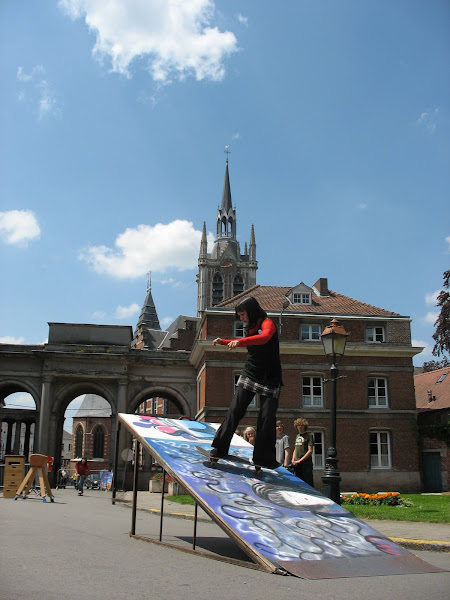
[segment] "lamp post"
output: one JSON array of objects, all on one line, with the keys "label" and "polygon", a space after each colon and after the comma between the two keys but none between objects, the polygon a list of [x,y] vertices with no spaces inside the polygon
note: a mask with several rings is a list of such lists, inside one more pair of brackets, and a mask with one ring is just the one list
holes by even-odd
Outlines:
[{"label": "lamp post", "polygon": [[322,477],[323,485],[323,494],[338,504],[340,504],[340,484],[341,478],[337,468],[336,433],[336,382],[338,378],[338,369],[336,363],[336,357],[344,354],[345,347],[348,334],[338,321],[334,318],[325,328],[321,335],[321,339],[323,344],[326,355],[331,357],[332,363],[330,369],[332,385],[331,403],[330,410],[330,422],[329,445],[327,453],[324,472]]}]

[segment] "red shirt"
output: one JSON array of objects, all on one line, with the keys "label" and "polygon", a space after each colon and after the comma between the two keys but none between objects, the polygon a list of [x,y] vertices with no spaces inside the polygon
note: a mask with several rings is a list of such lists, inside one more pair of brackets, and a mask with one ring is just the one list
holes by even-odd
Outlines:
[{"label": "red shirt", "polygon": [[76,463],[75,467],[78,475],[83,476],[85,476],[88,471],[89,473],[90,468],[88,463],[86,462],[85,464],[80,461]]},{"label": "red shirt", "polygon": [[[263,345],[267,343],[273,336],[276,332],[276,327],[271,319],[267,318],[268,319],[263,320],[261,324],[255,328],[249,330],[249,334],[250,333],[260,330],[260,332],[250,336],[237,339],[239,347],[245,347],[248,345]],[[232,340],[230,339],[226,340],[222,338],[221,345],[226,345]]]}]

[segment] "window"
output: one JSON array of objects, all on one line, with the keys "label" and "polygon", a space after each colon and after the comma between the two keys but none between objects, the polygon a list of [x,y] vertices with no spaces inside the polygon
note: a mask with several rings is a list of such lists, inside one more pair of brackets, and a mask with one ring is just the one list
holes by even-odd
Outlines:
[{"label": "window", "polygon": [[234,324],[234,337],[236,338],[245,337],[244,327],[244,323],[241,321],[236,321]]},{"label": "window", "polygon": [[311,304],[311,294],[309,293],[295,293],[294,291],[293,296],[293,304]]},{"label": "window", "polygon": [[93,454],[93,458],[104,458],[104,430],[99,424],[95,429],[93,438],[94,438],[93,445],[94,443]]},{"label": "window", "polygon": [[302,403],[303,407],[323,407],[322,390],[322,378],[319,376],[303,376],[302,379]]},{"label": "window", "polygon": [[370,378],[368,381],[368,403],[369,407],[388,407],[387,388],[387,382],[385,378]]},{"label": "window", "polygon": [[[257,394],[255,394],[252,400],[248,406],[248,408],[257,408],[258,405],[257,400]],[[240,376],[240,372],[235,372],[233,375],[234,381],[233,394],[234,394],[237,383]]]},{"label": "window", "polygon": [[75,457],[82,457],[83,447],[83,430],[81,426],[82,425],[79,425],[76,430],[75,437]]},{"label": "window", "polygon": [[216,273],[213,278],[212,293],[212,305],[214,306],[220,303],[223,299],[223,280],[220,274]]},{"label": "window", "polygon": [[319,432],[315,431],[317,432],[312,432],[314,436],[314,443],[312,459],[313,459],[313,468],[324,468],[324,436],[323,432]]},{"label": "window", "polygon": [[391,468],[391,463],[390,440],[389,432],[383,431],[370,432],[370,465],[372,469],[376,469]]},{"label": "window", "polygon": [[370,343],[381,343],[385,342],[385,335],[383,326],[366,326],[366,341]]},{"label": "window", "polygon": [[443,373],[439,378],[436,383],[440,383],[444,380],[448,373]]},{"label": "window", "polygon": [[321,327],[317,324],[301,324],[301,340],[308,341],[320,341]]},{"label": "window", "polygon": [[244,291],[244,283],[242,278],[241,275],[237,274],[234,279],[233,286],[233,295],[236,295]]}]

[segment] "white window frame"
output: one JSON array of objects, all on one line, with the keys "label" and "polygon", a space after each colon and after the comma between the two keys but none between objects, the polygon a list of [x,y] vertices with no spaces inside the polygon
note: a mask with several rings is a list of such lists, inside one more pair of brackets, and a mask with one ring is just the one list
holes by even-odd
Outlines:
[{"label": "white window frame", "polygon": [[[367,391],[368,405],[369,409],[372,408],[389,408],[388,387],[388,381],[386,377],[377,376],[373,376],[368,378],[367,383]],[[371,388],[374,388],[374,395],[369,395]],[[379,394],[384,387],[384,395]],[[374,386],[370,385],[373,380]],[[383,382],[383,385],[380,385],[380,382]],[[384,402],[381,400],[384,399]]]},{"label": "white window frame", "polygon": [[386,339],[385,336],[385,329],[384,325],[374,325],[366,325],[365,332],[365,338],[367,343],[384,343]]},{"label": "white window frame", "polygon": [[[312,453],[313,467],[315,469],[323,469],[325,462],[325,446],[324,431],[317,431],[311,430],[311,432],[314,436],[313,455]],[[316,453],[316,447],[321,447],[321,453]],[[319,440],[316,440],[318,436]]]},{"label": "white window frame", "polygon": [[[306,374],[301,376],[301,389],[302,407],[307,408],[323,408],[323,377],[320,375],[308,375]],[[309,383],[307,385],[312,389],[312,393],[307,395],[304,394],[304,387],[306,379],[309,379]],[[317,378],[320,382],[320,396],[314,394],[314,387],[318,388],[317,382],[313,382]],[[305,402],[305,398],[310,400]]]},{"label": "white window frame", "polygon": [[[254,394],[252,401],[249,403],[248,408],[258,408],[259,403],[258,400],[258,394]],[[237,386],[237,382],[240,376],[240,372],[234,372],[233,375],[234,386],[233,387],[233,396]]]},{"label": "white window frame", "polygon": [[244,329],[245,325],[243,321],[237,320],[239,321],[235,321],[234,326],[234,337],[236,338],[240,338],[245,337],[245,331]]},{"label": "white window frame", "polygon": [[303,292],[294,292],[293,295],[293,304],[306,304],[310,305],[311,303],[311,293]]},{"label": "white window frame", "polygon": [[[300,337],[302,341],[315,342],[321,341],[320,334],[321,336],[321,325],[317,323],[307,324],[309,323],[302,323],[300,326]],[[308,337],[304,337],[303,329],[305,329],[305,333]],[[313,332],[313,328],[317,328],[317,332],[314,331]],[[318,337],[315,337],[316,332]]]},{"label": "white window frame", "polygon": [[[390,431],[380,430],[378,431],[370,431],[369,442],[370,468],[374,470],[387,469],[392,469],[391,438]],[[372,436],[376,436],[376,453],[372,452],[374,445],[372,441]]]}]

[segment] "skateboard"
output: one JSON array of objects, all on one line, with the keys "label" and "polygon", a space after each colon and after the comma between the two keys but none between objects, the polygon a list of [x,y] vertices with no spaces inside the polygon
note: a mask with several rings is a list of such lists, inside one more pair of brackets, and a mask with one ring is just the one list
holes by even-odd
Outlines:
[{"label": "skateboard", "polygon": [[224,456],[218,457],[210,457],[210,451],[204,448],[199,446],[195,446],[195,449],[202,455],[208,459],[211,467],[215,468],[218,462],[222,461],[230,463],[238,463],[255,468],[256,475],[260,476],[263,474],[263,470],[261,466],[255,464],[248,459],[238,456],[234,454],[228,454]]}]

